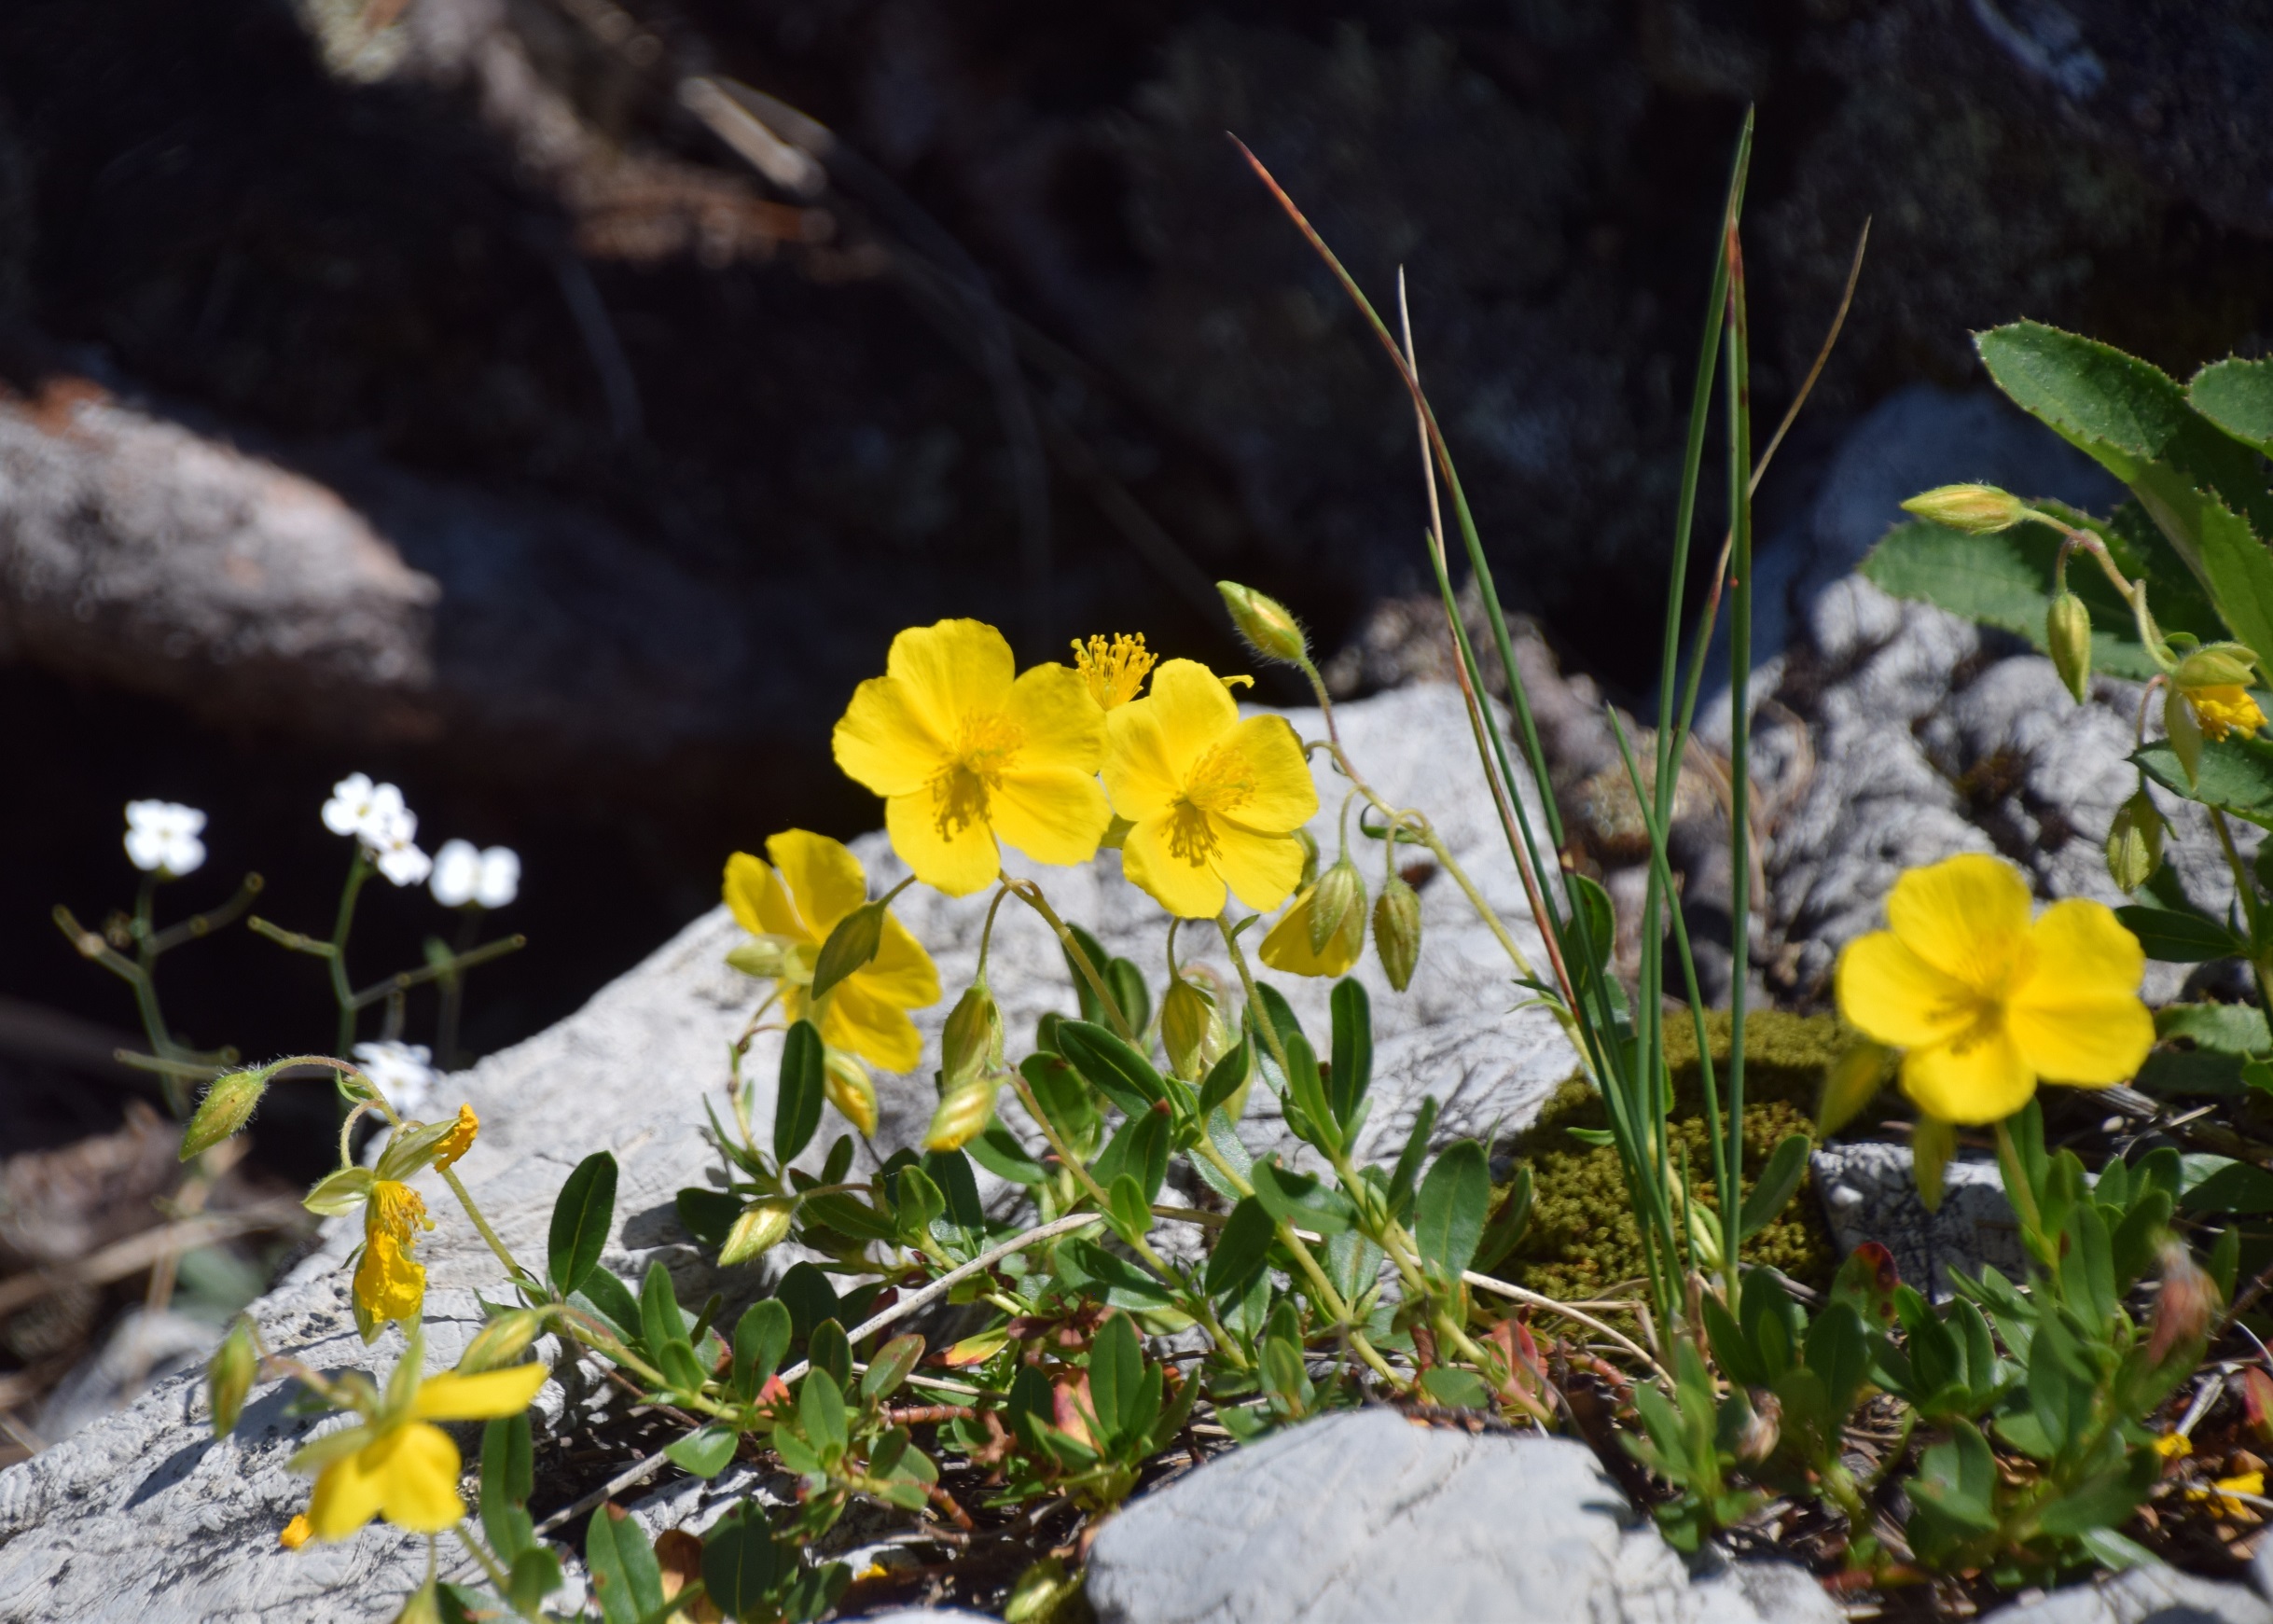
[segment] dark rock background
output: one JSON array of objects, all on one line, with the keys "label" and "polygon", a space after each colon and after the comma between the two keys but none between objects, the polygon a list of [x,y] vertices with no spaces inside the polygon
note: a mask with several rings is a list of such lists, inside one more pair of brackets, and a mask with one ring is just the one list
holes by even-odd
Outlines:
[{"label": "dark rock background", "polygon": [[[2245,0],[2134,7],[2120,0],[1434,0],[1430,3],[950,0],[18,0],[0,9],[0,369],[24,419],[67,439],[74,390],[175,423],[326,486],[438,589],[405,677],[320,682],[288,661],[226,671],[223,651],[119,633],[90,659],[8,571],[11,486],[0,493],[0,739],[11,770],[0,887],[0,990],[118,1027],[126,992],[72,956],[44,920],[59,899],[90,917],[132,893],[116,841],[124,799],[159,794],[207,808],[214,861],[186,897],[257,866],[283,923],[321,926],[345,852],[314,820],[330,780],[357,767],[404,784],[430,846],[455,833],[523,850],[526,899],[501,922],[535,944],[473,984],[468,1041],[488,1048],[555,1019],[710,900],[724,853],[796,821],[849,834],[875,812],[827,764],[825,729],[897,626],[963,612],[997,619],[1032,659],[1088,631],[1143,627],[1157,646],[1238,665],[1205,589],[1228,575],[1286,596],[1335,647],[1377,601],[1422,584],[1410,415],[1366,334],[1223,137],[1246,138],[1377,294],[1408,268],[1421,354],[1508,595],[1615,698],[1648,683],[1681,425],[1714,213],[1745,104],[1760,117],[1747,231],[1761,412],[1780,413],[1822,337],[1866,215],[1872,251],[1846,337],[1765,496],[1764,529],[1804,506],[1844,426],[1904,384],[1976,385],[1967,330],[2024,314],[2091,330],[2174,368],[2265,343],[2273,313],[2273,23]],[[259,1051],[329,1041],[317,967],[233,933],[169,962],[171,1008],[194,1037]],[[733,76],[823,119],[861,160],[810,195],[761,180],[686,110],[679,88],[701,72]],[[0,1056],[0,1140],[43,1142],[118,1120],[89,1072],[21,1045]],[[377,894],[357,950],[368,974],[414,959],[441,916],[419,899]]]}]

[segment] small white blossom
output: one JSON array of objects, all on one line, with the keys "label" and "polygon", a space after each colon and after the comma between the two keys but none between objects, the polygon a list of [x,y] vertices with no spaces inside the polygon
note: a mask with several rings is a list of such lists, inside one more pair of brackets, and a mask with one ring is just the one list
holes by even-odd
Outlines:
[{"label": "small white blossom", "polygon": [[437,1098],[438,1076],[431,1063],[431,1051],[427,1047],[390,1040],[358,1043],[353,1056],[393,1110],[407,1119],[425,1119],[430,1116]]},{"label": "small white blossom", "polygon": [[185,805],[154,799],[130,801],[124,809],[128,826],[124,840],[125,852],[137,868],[178,879],[198,869],[205,861],[206,850],[199,837],[207,822],[206,813]]},{"label": "small white blossom", "polygon": [[398,887],[418,884],[427,878],[433,861],[414,844],[417,816],[409,811],[399,788],[392,784],[374,784],[367,773],[355,773],[335,784],[333,796],[321,810],[324,823],[336,833],[356,837],[381,874]]},{"label": "small white blossom", "polygon": [[378,788],[367,774],[356,772],[335,784],[332,797],[322,808],[322,817],[326,828],[339,835],[360,835],[369,820]]},{"label": "small white blossom", "polygon": [[433,860],[420,848],[406,840],[374,853],[374,862],[380,872],[398,888],[415,885],[426,879],[433,866]]},{"label": "small white blossom", "polygon": [[485,909],[502,908],[516,900],[521,861],[513,850],[501,846],[482,850],[463,840],[454,839],[445,843],[436,854],[430,887],[437,901],[447,907],[462,907],[471,903]]}]

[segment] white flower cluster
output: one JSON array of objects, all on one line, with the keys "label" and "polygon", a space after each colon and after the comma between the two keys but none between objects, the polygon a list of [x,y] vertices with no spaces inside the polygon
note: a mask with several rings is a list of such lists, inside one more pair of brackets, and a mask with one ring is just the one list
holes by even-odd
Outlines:
[{"label": "white flower cluster", "polygon": [[414,843],[418,817],[409,810],[399,788],[392,784],[374,784],[367,774],[357,772],[335,784],[332,798],[322,808],[323,821],[334,833],[356,837],[381,874],[399,888],[424,881],[433,867],[433,860]]},{"label": "white flower cluster", "polygon": [[473,905],[488,909],[506,907],[517,898],[521,862],[514,850],[501,846],[479,849],[464,840],[451,839],[437,851],[429,886],[436,900],[445,907],[456,908]]},{"label": "white flower cluster", "polygon": [[200,837],[207,822],[206,813],[185,805],[150,798],[127,802],[124,847],[135,868],[171,879],[178,879],[198,869],[205,861],[206,850]]},{"label": "white flower cluster", "polygon": [[437,1099],[438,1075],[431,1064],[431,1052],[428,1047],[389,1040],[357,1043],[353,1056],[393,1110],[405,1119],[427,1119]]}]

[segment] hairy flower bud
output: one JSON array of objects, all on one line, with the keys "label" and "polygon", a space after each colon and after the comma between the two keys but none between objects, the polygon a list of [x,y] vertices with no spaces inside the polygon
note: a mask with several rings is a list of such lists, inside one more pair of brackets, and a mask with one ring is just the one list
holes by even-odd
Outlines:
[{"label": "hairy flower bud", "polygon": [[941,1152],[958,1149],[983,1131],[992,1119],[997,1084],[992,1074],[979,1073],[945,1088],[922,1145],[925,1151]]},{"label": "hairy flower bud", "polygon": [[1416,969],[1421,937],[1421,901],[1415,889],[1401,877],[1392,873],[1385,884],[1373,910],[1374,940],[1381,965],[1393,989],[1401,992],[1407,989]]},{"label": "hairy flower bud", "polygon": [[942,1036],[943,1071],[950,1086],[978,1074],[997,1074],[1004,1069],[1004,1031],[999,1010],[982,976],[966,990],[947,1019]]},{"label": "hairy flower bud", "polygon": [[246,1124],[263,1097],[275,1067],[263,1067],[232,1072],[216,1078],[208,1089],[185,1134],[178,1158],[185,1162],[234,1135]]},{"label": "hairy flower bud", "polygon": [[2134,893],[2155,875],[2161,864],[2166,823],[2143,786],[2120,807],[2112,823],[2104,849],[2109,874],[2116,885],[2127,894]]},{"label": "hairy flower bud", "polygon": [[826,1099],[866,1138],[873,1137],[879,1122],[878,1094],[866,1068],[854,1055],[831,1048],[824,1052],[824,1087]]},{"label": "hairy flower bud", "polygon": [[2086,698],[2091,672],[2091,629],[2088,612],[2081,597],[2064,590],[2053,599],[2047,614],[2046,645],[2059,677],[2078,703]]},{"label": "hairy flower bud", "polygon": [[1308,926],[1312,952],[1321,953],[1339,931],[1352,909],[1362,913],[1365,903],[1365,886],[1354,866],[1345,854],[1322,875],[1311,899]]},{"label": "hairy flower bud", "polygon": [[1953,529],[1977,534],[1994,534],[2011,527],[2026,516],[2028,508],[2019,499],[1996,487],[1977,484],[1953,484],[1924,492],[1900,504],[1903,509],[1919,518]]},{"label": "hairy flower bud", "polygon": [[1277,601],[1237,583],[1220,580],[1216,585],[1237,631],[1254,651],[1263,657],[1291,664],[1303,662],[1308,657],[1307,638],[1290,611]]},{"label": "hairy flower bud", "polygon": [[489,1321],[469,1342],[456,1367],[461,1374],[474,1374],[499,1368],[517,1362],[543,1327],[543,1315],[534,1309],[510,1310]]},{"label": "hairy flower bud", "polygon": [[2177,1353],[2190,1362],[2200,1354],[2200,1347],[2222,1307],[2221,1293],[2212,1278],[2196,1262],[2188,1246],[2174,1238],[2165,1240],[2158,1253],[2162,1284],[2152,1314],[2146,1353],[2151,1364],[2159,1364]]},{"label": "hairy flower bud", "polygon": [[719,1262],[726,1267],[752,1260],[780,1242],[788,1236],[797,1204],[792,1197],[769,1197],[751,1201],[735,1219],[721,1248]]},{"label": "hairy flower bud", "polygon": [[1197,1082],[1231,1045],[1229,1033],[1208,992],[1180,975],[1172,979],[1163,999],[1160,1021],[1161,1039],[1173,1070],[1185,1079]]},{"label": "hairy flower bud", "polygon": [[208,1391],[214,1437],[227,1437],[236,1425],[259,1365],[259,1353],[254,1327],[249,1318],[239,1316],[212,1357],[207,1372]]}]

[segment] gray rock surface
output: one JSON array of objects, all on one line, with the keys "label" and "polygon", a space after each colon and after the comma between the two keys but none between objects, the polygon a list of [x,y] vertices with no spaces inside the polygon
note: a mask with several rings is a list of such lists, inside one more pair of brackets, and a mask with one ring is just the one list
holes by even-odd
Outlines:
[{"label": "gray rock surface", "polygon": [[2273,1607],[2257,1592],[2244,1586],[2204,1579],[2159,1564],[2135,1569],[2098,1583],[2077,1585],[2032,1601],[1998,1609],[1984,1617],[1983,1624],[2273,1624]]},{"label": "gray rock surface", "polygon": [[[383,1617],[423,1568],[424,1545],[378,1525],[342,1545],[283,1552],[275,1536],[308,1494],[284,1464],[314,1425],[285,1417],[283,1385],[256,1390],[236,1435],[216,1444],[207,1437],[202,1392],[193,1377],[174,1377],[59,1446],[0,1475],[0,1620],[260,1620],[277,1623]],[[741,935],[722,908],[698,921],[565,1022],[450,1080],[484,1119],[482,1135],[459,1170],[508,1246],[522,1257],[541,1256],[551,1203],[565,1174],[590,1149],[612,1148],[622,1171],[608,1266],[633,1276],[659,1257],[689,1296],[757,1288],[755,1270],[719,1280],[678,1230],[672,1198],[707,1165],[701,1101],[724,1083],[723,1056],[756,1003],[756,986],[722,964]],[[1376,1001],[1376,1108],[1365,1148],[1398,1145],[1423,1090],[1444,1099],[1439,1138],[1519,1123],[1572,1069],[1572,1056],[1549,1019],[1536,1010],[1514,1012],[1505,958],[1446,878],[1423,888],[1423,969],[1409,995],[1391,994],[1369,959],[1363,970]],[[1470,745],[1457,692],[1431,687],[1384,696],[1338,713],[1350,750],[1385,795],[1426,806],[1483,891],[1535,951],[1506,850],[1464,759]],[[358,1236],[353,1221],[333,1222],[320,1247],[252,1309],[270,1346],[321,1368],[389,1368],[402,1343],[394,1330],[367,1350],[353,1330],[343,1263]],[[429,1270],[429,1366],[447,1366],[479,1320],[473,1292],[495,1286],[496,1263],[445,1196],[429,1195],[440,1227],[420,1248]],[[1110,853],[1091,869],[1045,877],[1054,904],[1157,977],[1166,922],[1118,877]],[[1005,909],[990,959],[991,979],[1012,1030],[1022,1042],[1044,1009],[1072,1007],[1057,942],[1026,910]],[[918,887],[896,905],[910,927],[933,948],[950,992],[972,970],[986,898],[949,901]],[[935,1096],[927,1079],[879,1079],[883,1117],[873,1154],[910,1142],[927,1123]],[[538,1401],[552,1415],[584,1396],[587,1377],[572,1365]],[[1244,1131],[1258,1151],[1286,1141],[1258,1096]],[[898,877],[880,836],[859,844],[876,886]],[[1296,1007],[1324,1031],[1325,986],[1288,985]],[[701,1516],[704,1506],[643,1507],[658,1528]],[[1328,795],[1318,832],[1328,840],[1339,796]],[[759,1050],[751,1076],[770,1078],[769,1055]],[[934,1043],[945,1005],[922,1016]],[[770,1088],[759,1089],[761,1132],[770,1111]],[[1211,956],[1188,936],[1192,959]],[[1317,718],[1292,715],[1306,734]]]},{"label": "gray rock surface", "polygon": [[1813,1153],[1811,1166],[1828,1222],[1841,1255],[1870,1240],[1887,1245],[1903,1281],[1943,1301],[1952,1295],[1947,1277],[1951,1270],[1977,1277],[1984,1265],[1993,1265],[2010,1279],[2020,1279],[2026,1264],[2017,1224],[1994,1161],[1954,1160],[1946,1168],[1943,1202],[1937,1212],[1929,1213],[1918,1194],[1909,1147],[1885,1143],[1826,1145]]},{"label": "gray rock surface", "polygon": [[1221,1459],[1129,1506],[1104,1525],[1091,1548],[1087,1593],[1102,1624],[1377,1624],[1389,1619],[1497,1619],[1512,1624],[1828,1624],[1841,1616],[1821,1590],[1726,1570],[1699,1581],[1629,1505],[1586,1447],[1566,1439],[1482,1436],[1417,1425],[1385,1409],[1324,1418]]}]

